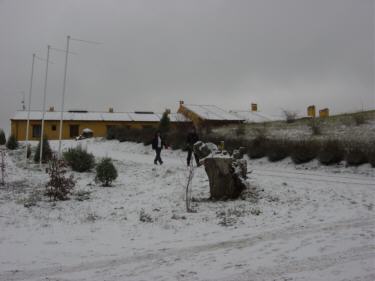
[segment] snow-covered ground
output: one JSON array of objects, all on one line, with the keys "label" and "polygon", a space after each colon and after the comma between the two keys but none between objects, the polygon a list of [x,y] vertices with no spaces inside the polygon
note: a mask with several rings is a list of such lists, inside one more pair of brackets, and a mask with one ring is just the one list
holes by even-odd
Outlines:
[{"label": "snow-covered ground", "polygon": [[[7,157],[7,186],[0,189],[0,280],[174,280],[375,280],[375,170],[368,165],[349,169],[343,166],[323,167],[316,162],[295,166],[289,159],[276,163],[270,163],[264,159],[248,162],[250,184],[258,190],[258,198],[244,195],[242,199],[216,202],[208,200],[209,195],[208,180],[203,168],[197,168],[194,175],[192,192],[194,213],[187,213],[185,209],[185,187],[188,171],[185,165],[185,153],[180,151],[163,150],[162,155],[165,165],[154,166],[152,149],[139,144],[93,139],[79,142],[97,157],[111,156],[119,172],[119,177],[112,187],[103,188],[94,182],[94,173],[74,174],[77,181],[75,192],[69,201],[51,202],[36,191],[43,190],[47,177],[46,173],[33,164],[28,171],[24,167],[22,151],[10,152]],[[140,222],[140,216],[143,211],[153,222]],[[63,147],[76,146],[76,141],[65,141]],[[57,143],[52,141],[52,147],[57,148]]]}]

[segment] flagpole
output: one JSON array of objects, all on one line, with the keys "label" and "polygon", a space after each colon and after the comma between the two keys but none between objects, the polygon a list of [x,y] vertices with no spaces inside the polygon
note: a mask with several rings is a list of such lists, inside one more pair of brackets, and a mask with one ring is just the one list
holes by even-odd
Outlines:
[{"label": "flagpole", "polygon": [[46,70],[45,75],[44,87],[43,104],[43,109],[42,118],[41,129],[40,144],[40,148],[39,161],[40,167],[42,163],[43,149],[43,142],[44,128],[45,114],[46,108],[45,110],[46,104],[47,87],[48,71],[49,57],[50,49],[50,45],[48,45],[47,48]]},{"label": "flagpole", "polygon": [[64,107],[65,97],[66,87],[67,71],[68,59],[69,49],[69,45],[70,37],[68,34],[67,39],[67,41],[65,59],[64,77],[63,84],[62,96],[61,109],[59,133],[59,139],[58,154],[58,158],[61,159],[61,148],[62,142],[63,122]]},{"label": "flagpole", "polygon": [[28,112],[27,116],[26,135],[26,139],[25,137],[26,143],[26,157],[25,159],[27,165],[28,153],[29,137],[29,133],[30,115],[31,102],[32,92],[33,79],[34,71],[35,56],[35,52],[32,56],[32,62],[31,73],[30,84],[28,102]]}]

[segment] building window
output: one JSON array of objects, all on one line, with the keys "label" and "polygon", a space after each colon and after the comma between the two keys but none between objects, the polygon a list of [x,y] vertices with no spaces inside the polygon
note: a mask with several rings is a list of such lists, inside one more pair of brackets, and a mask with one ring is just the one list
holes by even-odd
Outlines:
[{"label": "building window", "polygon": [[35,138],[39,138],[41,135],[41,125],[33,125],[32,128],[32,137]]},{"label": "building window", "polygon": [[52,131],[56,131],[56,125],[52,125],[51,127]]},{"label": "building window", "polygon": [[79,136],[79,125],[70,125],[70,137],[73,138]]}]

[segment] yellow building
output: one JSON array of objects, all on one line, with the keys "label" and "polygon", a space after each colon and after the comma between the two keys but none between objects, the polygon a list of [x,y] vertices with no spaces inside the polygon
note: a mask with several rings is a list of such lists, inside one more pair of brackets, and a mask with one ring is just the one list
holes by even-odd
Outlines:
[{"label": "yellow building", "polygon": [[316,110],[315,105],[310,105],[312,106],[308,106],[307,110],[307,114],[310,118],[311,117],[315,118],[316,116]]},{"label": "yellow building", "polygon": [[323,118],[325,117],[329,117],[329,110],[328,108],[324,108],[324,109],[319,110],[319,117]]},{"label": "yellow building", "polygon": [[[62,139],[71,139],[81,135],[84,129],[91,129],[94,137],[106,137],[109,129],[115,126],[124,126],[130,128],[157,128],[159,124],[162,114],[150,112],[114,112],[111,108],[108,112],[69,111],[63,113],[63,126]],[[51,140],[59,139],[59,131],[61,112],[51,110],[45,113],[45,118],[44,135]],[[11,133],[19,140],[26,140],[27,117],[28,111],[17,111],[11,120]],[[40,138],[41,130],[42,111],[30,111],[29,140],[37,140]],[[182,123],[191,123],[183,114],[175,113],[177,114],[169,114],[172,127]]]}]

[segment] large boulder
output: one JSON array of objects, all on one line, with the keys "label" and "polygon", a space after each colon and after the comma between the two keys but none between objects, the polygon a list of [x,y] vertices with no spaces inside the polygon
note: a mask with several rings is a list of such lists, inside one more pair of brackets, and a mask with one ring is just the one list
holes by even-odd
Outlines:
[{"label": "large boulder", "polygon": [[246,177],[247,179],[247,162],[243,159],[236,159],[232,157],[225,151],[219,151],[216,146],[208,143],[207,144],[201,142],[194,144],[194,151],[201,157],[202,157],[200,161],[204,166],[209,179],[210,191],[211,198],[216,199],[237,198],[240,194],[247,186]]}]

